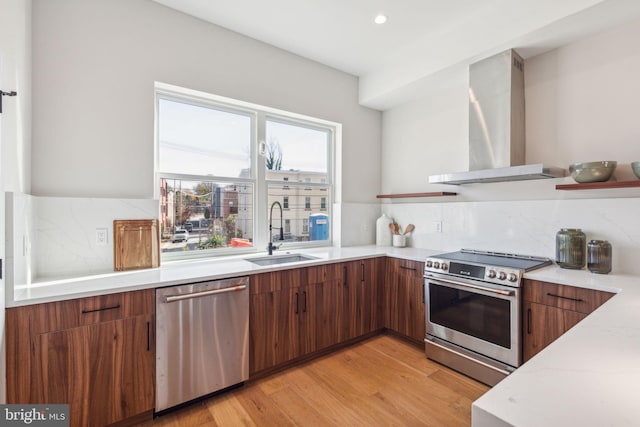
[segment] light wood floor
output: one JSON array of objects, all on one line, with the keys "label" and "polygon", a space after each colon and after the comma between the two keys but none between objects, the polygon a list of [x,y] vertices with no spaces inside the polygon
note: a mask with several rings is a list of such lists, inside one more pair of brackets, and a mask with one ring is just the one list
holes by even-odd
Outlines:
[{"label": "light wood floor", "polygon": [[144,424],[145,427],[174,426],[414,426],[469,426],[471,422],[471,403],[486,391],[488,387],[427,359],[422,351],[390,335],[380,335],[342,350],[251,383],[233,391],[211,398],[157,418]]}]

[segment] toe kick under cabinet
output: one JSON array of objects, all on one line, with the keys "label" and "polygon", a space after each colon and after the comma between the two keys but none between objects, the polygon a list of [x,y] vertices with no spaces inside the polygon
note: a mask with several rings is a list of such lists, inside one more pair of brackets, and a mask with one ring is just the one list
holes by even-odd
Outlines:
[{"label": "toe kick under cabinet", "polygon": [[154,402],[155,343],[154,338],[154,289],[11,308],[6,310],[7,364],[7,403],[34,404],[69,403],[70,426],[104,426],[128,420],[132,421],[151,418]]}]

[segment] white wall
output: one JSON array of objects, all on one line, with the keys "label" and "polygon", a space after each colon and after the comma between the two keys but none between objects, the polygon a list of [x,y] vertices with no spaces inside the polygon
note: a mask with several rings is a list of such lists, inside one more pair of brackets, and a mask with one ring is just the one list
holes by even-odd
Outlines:
[{"label": "white wall", "polygon": [[33,133],[32,190],[35,195],[88,197],[151,198],[154,190],[153,171],[153,83],[159,81],[342,123],[343,129],[342,197],[344,201],[356,202],[371,201],[380,188],[380,163],[381,113],[358,105],[357,78],[172,10],[148,0],[33,0]]},{"label": "white wall", "polygon": [[[637,20],[613,30],[594,36],[527,60],[525,65],[526,129],[526,156],[528,164],[542,162],[566,168],[570,163],[595,160],[616,160],[623,164],[616,174],[623,179],[629,177],[629,162],[640,159],[640,121],[638,117],[638,100],[640,93],[640,46],[637,42],[640,37],[640,21]],[[468,114],[467,75],[459,75],[456,84],[451,84],[446,90],[387,111],[383,112],[383,140],[382,193],[428,191],[428,175],[468,170]]]},{"label": "white wall", "polygon": [[[16,97],[5,97],[3,101],[3,112],[0,118],[0,186],[1,190],[29,191],[30,185],[31,90],[31,48],[30,44],[31,18],[31,0],[0,0],[0,90],[18,92]],[[6,270],[3,266],[3,279],[0,284],[0,403],[6,403],[5,342],[5,296]],[[0,195],[0,259],[3,259],[6,267],[5,238],[4,195]]]},{"label": "white wall", "polygon": [[[429,97],[383,112],[382,193],[398,193],[448,190],[460,192],[460,196],[445,199],[409,200],[383,204],[382,211],[396,218],[403,226],[412,221],[416,228],[411,244],[417,247],[447,250],[469,247],[535,254],[554,258],[555,234],[561,227],[584,228],[588,238],[602,238],[611,240],[614,250],[614,270],[640,274],[640,239],[638,191],[634,189],[612,191],[564,192],[555,190],[555,184],[573,182],[571,178],[529,182],[456,186],[426,184],[429,175],[467,170],[467,76],[460,76],[457,84],[450,84],[446,90]],[[620,163],[614,176],[619,180],[637,179],[631,173],[629,163],[640,159],[640,78],[640,21],[633,22],[530,59],[525,62],[527,163],[544,163],[565,168],[572,162],[599,160],[616,160]],[[443,233],[435,233],[435,222],[443,223]]]}]

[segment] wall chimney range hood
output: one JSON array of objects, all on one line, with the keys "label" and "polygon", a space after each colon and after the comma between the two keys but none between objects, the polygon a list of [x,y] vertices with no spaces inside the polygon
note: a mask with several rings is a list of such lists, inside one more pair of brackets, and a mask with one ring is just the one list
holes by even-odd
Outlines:
[{"label": "wall chimney range hood", "polygon": [[469,171],[429,176],[429,183],[457,184],[513,181],[565,177],[565,169],[539,164],[525,165],[525,113],[524,90],[524,61],[515,51],[509,50],[470,65],[469,70]]}]

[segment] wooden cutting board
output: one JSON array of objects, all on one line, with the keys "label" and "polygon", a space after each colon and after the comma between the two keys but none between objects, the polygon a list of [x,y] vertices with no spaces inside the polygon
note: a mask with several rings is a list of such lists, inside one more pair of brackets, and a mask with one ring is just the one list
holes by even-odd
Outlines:
[{"label": "wooden cutting board", "polygon": [[114,220],[114,271],[121,271],[158,267],[160,264],[160,253],[159,224],[157,219],[146,219],[144,220]]}]

